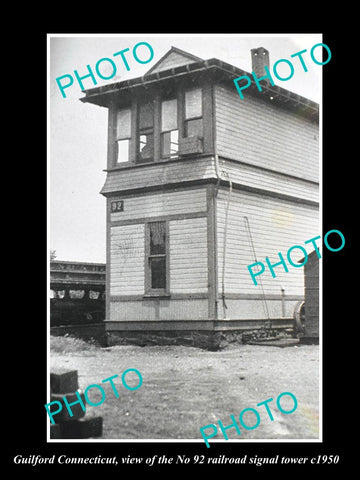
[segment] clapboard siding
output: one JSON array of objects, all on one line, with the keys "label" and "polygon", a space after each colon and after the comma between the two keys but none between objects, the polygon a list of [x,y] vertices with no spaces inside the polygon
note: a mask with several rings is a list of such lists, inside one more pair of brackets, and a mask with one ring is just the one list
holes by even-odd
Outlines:
[{"label": "clapboard siding", "polygon": [[206,320],[208,306],[207,299],[195,299],[177,300],[173,299],[169,300],[161,299],[153,300],[145,299],[141,301],[112,302],[110,308],[110,320],[117,321],[146,321],[146,322],[167,320],[171,321],[182,320],[186,320],[190,322],[198,320]]},{"label": "clapboard siding", "polygon": [[130,225],[118,226],[110,228],[110,295],[131,295],[144,293],[144,224]]},{"label": "clapboard siding", "polygon": [[[161,216],[191,213],[204,212],[205,217],[174,220],[169,221],[169,241],[170,289],[172,293],[206,293],[208,288],[207,279],[207,248],[206,187],[196,189],[128,197],[124,202],[124,212],[115,213],[111,215],[113,221],[133,220],[146,218],[146,222]],[[144,244],[145,224],[142,219],[138,223],[112,226],[110,230],[110,295],[143,295],[145,291],[144,280]]]},{"label": "clapboard siding", "polygon": [[[228,161],[223,158],[220,163],[220,172],[226,172],[224,179],[228,178],[234,183],[283,195],[287,195],[314,202],[319,202],[319,188],[318,184],[300,178],[296,178],[275,172],[265,170],[243,163],[236,163],[232,161]],[[268,166],[271,171],[271,164]]]},{"label": "clapboard siding", "polygon": [[109,171],[107,175],[106,181],[101,191],[102,194],[107,194],[119,191],[150,187],[160,185],[165,185],[175,183],[192,181],[200,179],[215,178],[215,169],[213,160],[210,157],[187,160],[188,159],[181,159],[174,161],[157,163],[152,165],[143,165],[142,168],[136,167]]},{"label": "clapboard siding", "polygon": [[206,191],[204,187],[201,188],[176,191],[151,193],[136,196],[122,197],[115,197],[111,200],[124,200],[124,212],[119,212],[111,213],[111,221],[123,221],[131,219],[144,218],[152,219],[150,218],[169,215],[184,214],[206,211]]},{"label": "clapboard siding", "polygon": [[219,155],[253,164],[314,181],[318,181],[319,175],[319,153],[318,126],[302,117],[284,109],[249,96],[241,100],[235,91],[223,86],[215,86],[216,127],[217,149]]},{"label": "clapboard siding", "polygon": [[185,220],[171,221],[169,226],[170,246],[170,287],[171,293],[186,293],[197,292],[195,293],[207,292],[208,286],[208,282],[207,277],[208,273],[207,262],[207,218],[195,218]]},{"label": "clapboard siding", "polygon": [[[294,245],[300,245],[305,247],[309,253],[314,248],[310,245],[304,245],[304,241],[320,234],[319,214],[317,208],[259,195],[233,191],[230,198],[227,227],[225,265],[225,289],[227,293],[247,293],[251,294],[262,293],[260,285],[255,286],[248,271],[247,266],[255,262],[253,251],[251,245],[246,222],[244,216],[248,217],[255,248],[257,260],[265,263],[265,257],[269,257],[272,264],[280,261],[278,252],[282,253],[285,259],[288,249]],[[304,276],[303,268],[296,268],[289,265],[289,273],[285,273],[282,266],[275,267],[276,278],[272,277],[268,269],[260,277],[266,293],[271,294],[279,294],[282,286],[285,290],[285,294],[291,294],[300,295],[304,293]],[[219,191],[217,202],[217,237],[219,286],[221,289],[223,270],[223,257],[225,222],[225,211],[229,193],[223,189]],[[301,259],[302,252],[294,251],[291,258],[294,262]]]},{"label": "clapboard siding", "polygon": [[[194,160],[182,160],[172,163],[156,164],[147,166],[142,169],[137,168],[109,171],[102,193],[109,194],[139,188],[145,188],[206,179],[217,179],[214,157],[210,158],[198,158]],[[303,199],[317,202],[319,198],[319,185],[301,178],[295,178],[273,171],[272,165],[267,165],[268,170],[264,170],[253,165],[246,164],[246,159],[242,157],[243,163],[237,163],[220,158],[220,172],[225,171],[233,183],[285,195],[293,196]]]}]

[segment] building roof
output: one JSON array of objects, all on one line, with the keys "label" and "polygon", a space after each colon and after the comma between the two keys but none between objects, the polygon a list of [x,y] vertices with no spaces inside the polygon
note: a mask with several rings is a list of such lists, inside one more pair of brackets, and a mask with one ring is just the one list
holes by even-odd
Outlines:
[{"label": "building roof", "polygon": [[250,73],[216,58],[205,60],[173,47],[143,76],[84,90],[85,96],[79,100],[105,107],[111,106],[118,94],[160,85],[186,78],[192,81],[197,79],[212,78],[219,81],[232,81],[240,76],[248,75],[252,80],[251,86],[245,92],[267,101],[280,105],[302,111],[308,118],[318,119],[319,105],[315,102],[281,87],[262,84],[262,92],[259,91]]},{"label": "building roof", "polygon": [[147,71],[145,75],[158,72],[172,68],[184,65],[191,63],[202,61],[202,59],[189,53],[175,47],[171,47],[171,49],[164,55]]}]

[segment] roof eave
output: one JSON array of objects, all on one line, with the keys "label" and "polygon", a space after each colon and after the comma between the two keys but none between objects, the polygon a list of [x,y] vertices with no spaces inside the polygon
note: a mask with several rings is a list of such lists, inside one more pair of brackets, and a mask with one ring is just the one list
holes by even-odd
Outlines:
[{"label": "roof eave", "polygon": [[[147,74],[143,76],[82,91],[86,96],[79,99],[83,102],[88,102],[104,107],[108,107],[112,104],[114,95],[120,92],[138,88],[145,88],[157,83],[172,80],[205,72],[216,74],[225,79],[229,80],[233,80],[241,76],[247,76],[251,78],[251,74],[227,63],[217,59],[211,59],[172,68],[164,71]],[[267,101],[304,109],[308,111],[311,117],[318,117],[319,111],[319,105],[315,102],[300,95],[294,93],[279,86],[261,85],[262,91],[259,91],[253,79],[251,85],[246,91],[255,96],[260,97]]]}]

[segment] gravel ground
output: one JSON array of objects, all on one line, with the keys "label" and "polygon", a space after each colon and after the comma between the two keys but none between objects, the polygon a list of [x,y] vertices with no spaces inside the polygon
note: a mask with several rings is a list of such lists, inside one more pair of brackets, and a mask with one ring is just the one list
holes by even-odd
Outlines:
[{"label": "gravel ground", "polygon": [[[50,369],[61,367],[78,370],[80,390],[92,384],[101,384],[102,380],[118,373],[119,377],[114,383],[121,396],[116,399],[109,384],[105,384],[106,400],[101,406],[87,408],[87,415],[103,416],[103,439],[156,439],[202,439],[199,428],[221,421],[225,427],[231,424],[230,414],[239,420],[239,413],[246,407],[256,408],[262,420],[256,429],[250,430],[241,429],[241,436],[232,428],[226,431],[230,439],[243,440],[319,439],[319,347],[314,345],[293,346],[282,348],[258,345],[236,345],[215,353],[190,347],[174,346],[117,346],[102,348],[96,346],[67,348],[66,341],[62,336],[62,340],[52,339],[50,359]],[[130,391],[121,386],[121,375],[127,368],[137,368],[141,373],[144,382],[138,390]],[[281,413],[276,405],[276,399],[281,392],[290,392],[296,396],[298,403],[297,409],[291,414]],[[271,398],[275,400],[269,404],[274,420],[270,420],[264,406],[256,407],[259,403]],[[281,403],[283,409],[291,410],[293,403],[289,396],[283,396]],[[249,426],[255,423],[255,414],[249,411],[243,419]],[[220,433],[214,438],[224,441],[218,424]],[[59,348],[58,342],[63,342]]]}]

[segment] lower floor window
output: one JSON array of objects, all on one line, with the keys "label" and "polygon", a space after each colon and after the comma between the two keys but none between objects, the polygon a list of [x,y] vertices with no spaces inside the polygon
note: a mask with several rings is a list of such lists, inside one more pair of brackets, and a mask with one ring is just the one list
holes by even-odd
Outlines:
[{"label": "lower floor window", "polygon": [[159,222],[151,222],[146,225],[146,243],[145,247],[146,255],[146,279],[145,284],[147,293],[164,293],[168,292],[168,273],[167,269],[168,261],[168,242],[167,225],[165,221],[161,221]]},{"label": "lower floor window", "polygon": [[161,289],[166,290],[166,257],[160,258],[150,258],[151,283],[151,289]]}]

